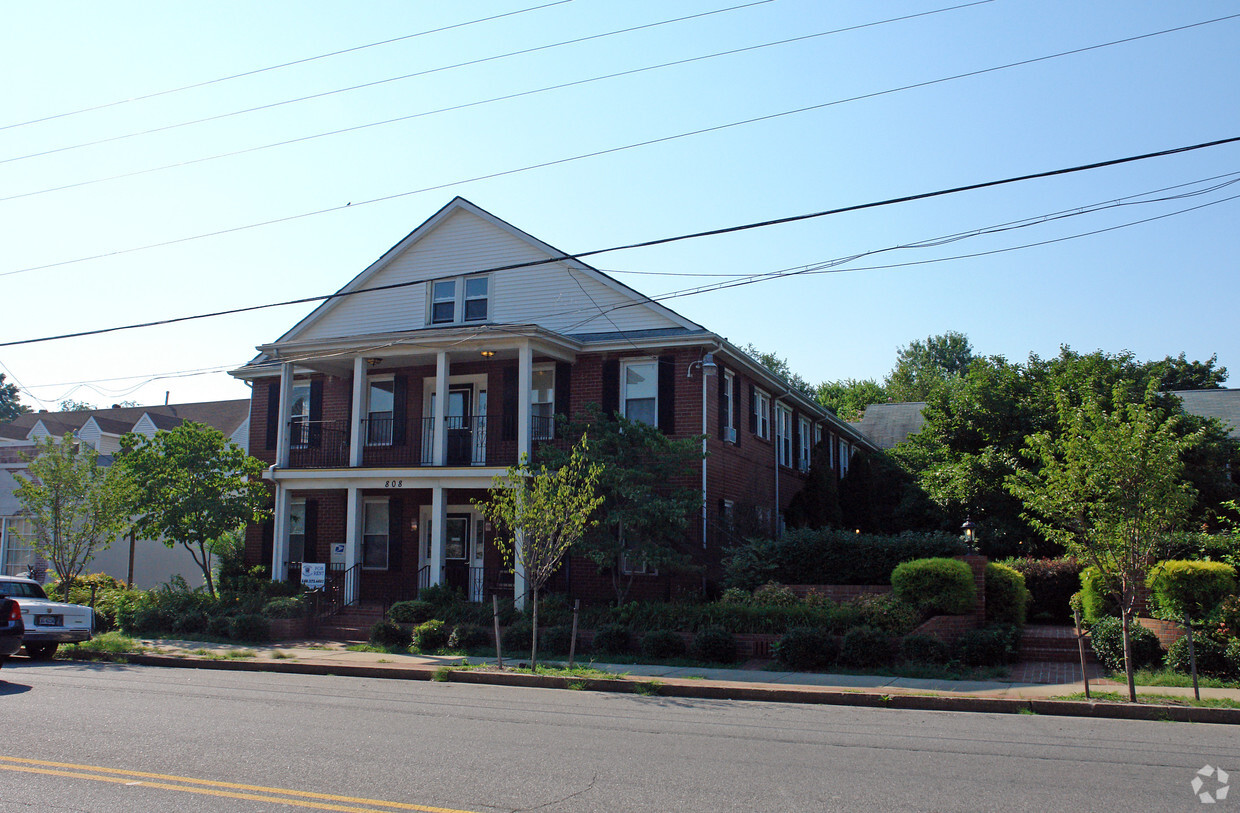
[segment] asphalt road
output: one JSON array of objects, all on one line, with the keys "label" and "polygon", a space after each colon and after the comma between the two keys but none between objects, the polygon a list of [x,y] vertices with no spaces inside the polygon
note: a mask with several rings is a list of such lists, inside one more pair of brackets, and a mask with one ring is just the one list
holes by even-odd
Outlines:
[{"label": "asphalt road", "polygon": [[[438,810],[453,811],[739,811],[934,810],[1095,811],[1240,810],[1240,793],[1208,808],[1198,802],[1189,783],[1207,763],[1240,776],[1240,731],[1231,726],[696,700],[438,683],[190,670],[105,664],[35,664],[18,657],[0,675],[0,811],[143,811]],[[1218,790],[1213,776],[1202,790]]]}]

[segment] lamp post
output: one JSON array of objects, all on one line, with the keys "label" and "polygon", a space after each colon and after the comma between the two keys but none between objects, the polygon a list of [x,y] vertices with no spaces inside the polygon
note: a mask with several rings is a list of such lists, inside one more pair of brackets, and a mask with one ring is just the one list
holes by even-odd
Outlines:
[{"label": "lamp post", "polygon": [[978,549],[976,544],[977,540],[976,533],[977,526],[969,516],[961,526],[966,542],[972,553],[977,553]]},{"label": "lamp post", "polygon": [[687,372],[687,378],[692,378],[695,367],[700,368],[702,373],[702,409],[701,442],[702,459],[701,470],[701,516],[702,546],[705,550],[707,546],[707,394],[707,378],[716,375],[718,366],[714,359],[713,353],[707,352],[700,360],[690,363]]}]

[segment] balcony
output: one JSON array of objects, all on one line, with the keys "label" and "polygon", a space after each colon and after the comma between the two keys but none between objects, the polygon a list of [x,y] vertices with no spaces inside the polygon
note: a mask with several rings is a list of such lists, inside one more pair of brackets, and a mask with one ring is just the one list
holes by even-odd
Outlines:
[{"label": "balcony", "polygon": [[[448,417],[445,422],[446,442],[444,467],[510,466],[517,463],[516,415],[500,413],[486,416]],[[409,467],[434,467],[435,419],[429,418],[398,425],[390,418],[362,419],[362,467],[372,468]],[[350,468],[350,423],[344,420],[320,421],[297,420],[290,423],[290,468]],[[531,436],[535,462],[539,460],[539,450],[549,446],[564,448],[566,444],[555,436],[554,418],[536,416],[531,419]]]}]

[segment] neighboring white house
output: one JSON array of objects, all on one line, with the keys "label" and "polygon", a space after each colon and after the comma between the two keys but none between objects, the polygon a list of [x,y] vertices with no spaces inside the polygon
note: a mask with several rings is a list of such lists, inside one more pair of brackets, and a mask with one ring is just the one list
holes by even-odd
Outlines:
[{"label": "neighboring white house", "polygon": [[[46,563],[39,559],[29,541],[31,531],[21,513],[21,505],[13,492],[17,485],[13,475],[25,471],[24,456],[32,451],[34,441],[44,437],[60,437],[69,432],[81,443],[99,451],[104,465],[111,463],[111,455],[120,450],[120,437],[131,431],[151,437],[159,430],[170,430],[188,420],[213,426],[243,448],[248,448],[249,428],[249,399],[146,407],[115,407],[108,409],[56,413],[42,412],[23,415],[8,424],[0,424],[0,574],[23,575],[32,568],[41,578],[46,575]],[[108,549],[98,552],[85,571],[91,573],[103,572],[142,588],[154,587],[180,575],[195,588],[204,582],[201,571],[184,546],[168,547],[156,540],[119,540]]]}]

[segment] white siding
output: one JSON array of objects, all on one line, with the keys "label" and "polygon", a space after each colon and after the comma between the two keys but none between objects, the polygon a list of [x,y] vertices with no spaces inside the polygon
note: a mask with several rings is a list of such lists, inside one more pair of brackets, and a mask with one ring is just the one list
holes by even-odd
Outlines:
[{"label": "white siding", "polygon": [[[564,262],[498,272],[492,275],[490,321],[511,324],[536,324],[557,332],[574,333],[678,327],[678,323],[654,308],[638,305],[603,315],[598,310],[639,300],[637,294],[603,283],[584,271],[571,271]],[[546,258],[545,252],[525,239],[468,211],[456,210],[367,281],[365,288],[432,279],[478,271],[486,268]],[[295,337],[300,340],[336,338],[361,334],[415,329],[426,327],[426,285],[412,285],[407,288],[340,299]]]},{"label": "white siding", "polygon": [[131,431],[149,438],[153,438],[158,429],[150,418],[148,414],[144,413],[140,419],[135,424]]},{"label": "white siding", "polygon": [[229,439],[248,453],[250,419],[248,416],[239,426]]},{"label": "white siding", "polygon": [[91,448],[99,449],[99,443],[102,433],[95,419],[92,417],[85,422],[76,434],[78,440]]}]

